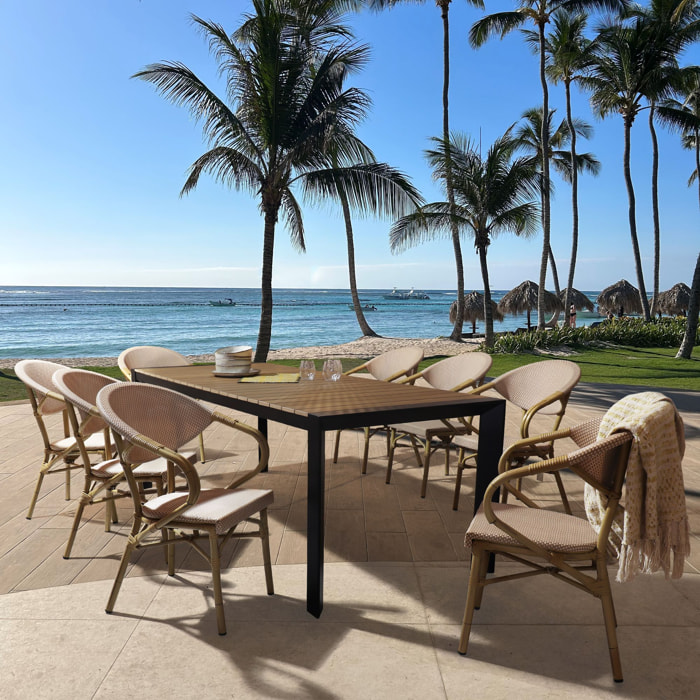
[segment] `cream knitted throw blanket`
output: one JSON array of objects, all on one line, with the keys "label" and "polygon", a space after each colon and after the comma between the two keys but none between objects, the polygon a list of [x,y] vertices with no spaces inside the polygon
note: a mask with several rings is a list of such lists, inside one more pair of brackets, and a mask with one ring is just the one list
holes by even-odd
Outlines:
[{"label": "cream knitted throw blanket", "polygon": [[[681,463],[685,448],[683,423],[672,401],[662,394],[655,392],[644,392],[627,396],[612,406],[603,417],[598,434],[598,440],[621,430],[629,430],[633,436],[621,508],[611,531],[610,539],[619,556],[619,567],[616,579],[620,582],[631,580],[638,573],[652,573],[662,568],[667,577],[678,578],[682,576],[685,558],[690,552],[690,540]],[[603,510],[600,493],[586,484],[585,505],[589,521],[598,531]]]}]

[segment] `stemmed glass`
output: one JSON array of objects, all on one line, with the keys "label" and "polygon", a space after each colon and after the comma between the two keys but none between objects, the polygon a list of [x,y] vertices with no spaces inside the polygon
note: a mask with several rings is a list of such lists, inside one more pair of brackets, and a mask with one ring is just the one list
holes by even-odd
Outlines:
[{"label": "stemmed glass", "polygon": [[300,371],[300,379],[309,381],[314,379],[316,370],[314,360],[302,360],[299,365]]},{"label": "stemmed glass", "polygon": [[328,381],[338,381],[342,374],[342,364],[340,359],[329,359],[324,362],[323,371],[324,379]]}]

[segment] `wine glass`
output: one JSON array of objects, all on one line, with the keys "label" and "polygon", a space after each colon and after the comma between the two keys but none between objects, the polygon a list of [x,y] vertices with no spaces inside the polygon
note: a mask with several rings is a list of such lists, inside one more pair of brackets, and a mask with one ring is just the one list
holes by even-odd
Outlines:
[{"label": "wine glass", "polygon": [[338,359],[329,359],[324,362],[323,369],[324,379],[328,381],[338,381],[342,374],[342,362]]},{"label": "wine glass", "polygon": [[300,371],[300,379],[303,380],[310,381],[314,379],[315,375],[315,364],[313,360],[302,360],[299,365]]}]

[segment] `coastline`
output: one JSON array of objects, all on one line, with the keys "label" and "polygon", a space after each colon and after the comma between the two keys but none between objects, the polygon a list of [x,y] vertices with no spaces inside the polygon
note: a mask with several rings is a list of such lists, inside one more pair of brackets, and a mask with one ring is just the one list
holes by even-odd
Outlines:
[{"label": "coastline", "polygon": [[[370,358],[393,349],[413,345],[422,347],[426,357],[455,355],[476,350],[481,342],[481,339],[466,339],[461,342],[453,341],[446,337],[424,338],[362,337],[354,341],[338,345],[297,347],[278,350],[271,350],[268,354],[268,361],[283,359],[301,359],[356,358]],[[41,358],[71,367],[94,366],[117,366],[117,357],[77,357],[75,358]],[[214,354],[186,355],[191,362],[214,362]],[[21,358],[0,358],[0,369],[12,369]]]}]

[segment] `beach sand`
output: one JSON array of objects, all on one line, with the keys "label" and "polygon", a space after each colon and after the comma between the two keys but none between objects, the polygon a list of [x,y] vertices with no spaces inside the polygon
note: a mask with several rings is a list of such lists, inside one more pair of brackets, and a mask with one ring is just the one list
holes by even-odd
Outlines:
[{"label": "beach sand", "polygon": [[[476,339],[467,339],[462,342],[456,342],[444,337],[437,337],[432,339],[369,337],[363,337],[348,343],[330,346],[311,346],[269,351],[268,361],[273,362],[279,359],[298,359],[357,358],[370,358],[393,349],[413,345],[422,347],[426,357],[449,356],[476,350],[482,340]],[[117,366],[117,357],[80,357],[78,358],[45,358],[72,367],[91,366]],[[186,357],[193,362],[214,362],[214,358],[213,354],[191,355]],[[0,368],[13,368],[20,358],[0,359]]]}]

